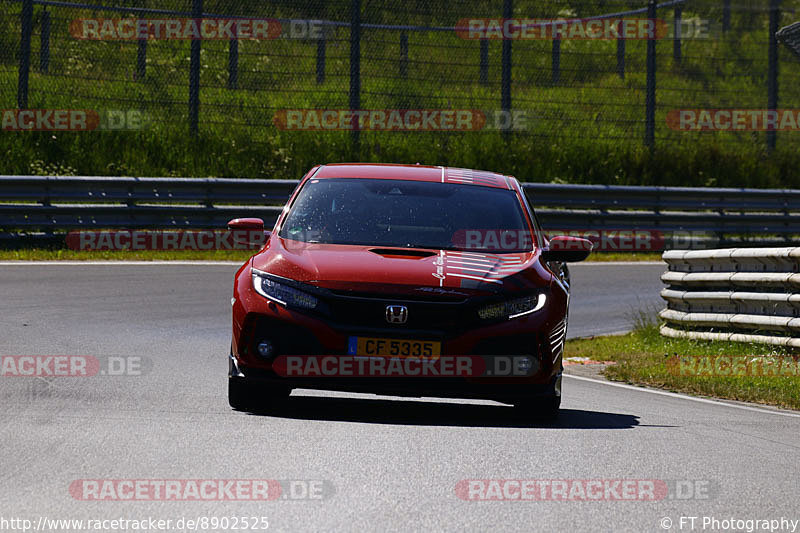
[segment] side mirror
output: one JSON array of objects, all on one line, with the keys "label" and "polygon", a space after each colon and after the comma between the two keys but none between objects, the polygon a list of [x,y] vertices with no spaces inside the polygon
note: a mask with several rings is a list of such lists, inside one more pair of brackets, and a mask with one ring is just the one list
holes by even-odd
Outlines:
[{"label": "side mirror", "polygon": [[579,262],[585,260],[590,254],[594,245],[590,240],[575,237],[565,236],[556,236],[549,240],[549,246],[542,251],[542,260],[548,262]]},{"label": "side mirror", "polygon": [[270,236],[270,232],[264,230],[264,221],[259,218],[238,218],[229,221],[227,225],[228,229],[232,231],[232,240],[238,244],[247,245],[248,247],[263,246],[268,240]]}]

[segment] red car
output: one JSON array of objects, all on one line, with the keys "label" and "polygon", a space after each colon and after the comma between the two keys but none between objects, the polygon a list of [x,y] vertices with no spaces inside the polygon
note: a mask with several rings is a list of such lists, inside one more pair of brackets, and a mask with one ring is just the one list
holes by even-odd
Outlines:
[{"label": "red car", "polygon": [[[552,419],[557,415],[561,400],[562,352],[567,326],[569,279],[565,262],[585,260],[591,250],[591,241],[567,237],[546,238],[516,178],[495,173],[434,166],[374,164],[330,164],[313,168],[301,181],[279,217],[263,248],[236,272],[233,297],[233,335],[229,366],[229,404],[237,410],[254,410],[284,401],[295,387],[410,396],[481,398],[513,404],[532,417]],[[235,219],[228,224],[231,229],[264,232],[261,219]]]}]

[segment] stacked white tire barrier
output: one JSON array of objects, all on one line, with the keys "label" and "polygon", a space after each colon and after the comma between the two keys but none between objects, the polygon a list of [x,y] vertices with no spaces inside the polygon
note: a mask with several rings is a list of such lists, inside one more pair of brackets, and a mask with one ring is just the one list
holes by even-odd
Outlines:
[{"label": "stacked white tire barrier", "polygon": [[667,308],[661,311],[660,316],[665,322],[661,329],[661,334],[670,337],[772,344],[800,348],[800,247],[780,248],[738,248],[707,250],[675,250],[664,252],[663,257],[669,268],[660,278],[667,286],[660,294],[667,302]]}]

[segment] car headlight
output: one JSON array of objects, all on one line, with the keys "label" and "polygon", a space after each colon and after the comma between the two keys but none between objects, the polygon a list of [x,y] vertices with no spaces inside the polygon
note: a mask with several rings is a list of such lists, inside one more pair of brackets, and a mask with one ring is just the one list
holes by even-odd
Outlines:
[{"label": "car headlight", "polygon": [[478,314],[481,319],[511,319],[530,314],[542,309],[546,302],[546,296],[543,292],[536,295],[532,295],[504,302],[492,304],[483,307],[478,310]]},{"label": "car headlight", "polygon": [[304,309],[313,309],[317,307],[318,303],[318,299],[313,296],[285,284],[279,283],[269,278],[261,273],[253,269],[252,274],[253,289],[258,293],[268,299],[288,307],[292,307]]}]

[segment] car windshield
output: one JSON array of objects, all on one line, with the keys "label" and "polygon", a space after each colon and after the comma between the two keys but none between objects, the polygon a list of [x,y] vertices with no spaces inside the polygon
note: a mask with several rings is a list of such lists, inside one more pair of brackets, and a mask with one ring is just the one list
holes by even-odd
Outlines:
[{"label": "car windshield", "polygon": [[333,179],[312,179],[303,187],[280,229],[279,237],[305,242],[474,251],[498,253],[529,251],[535,246],[519,200],[514,191],[480,186],[402,180],[337,178]]}]

